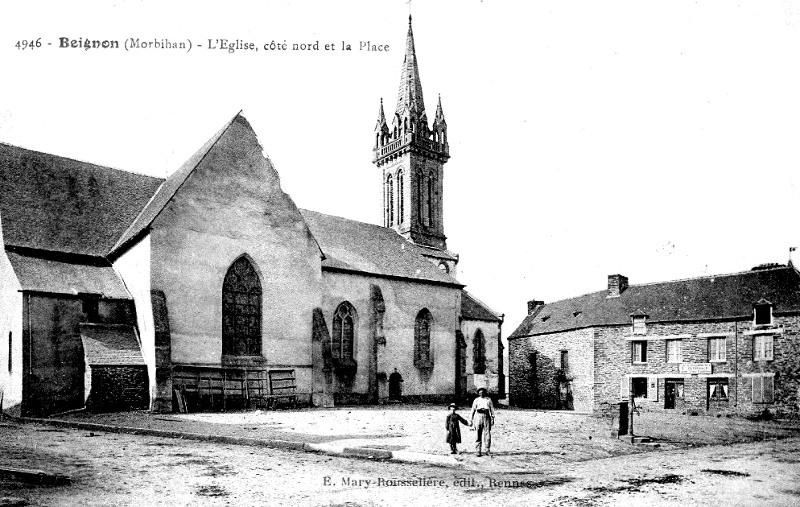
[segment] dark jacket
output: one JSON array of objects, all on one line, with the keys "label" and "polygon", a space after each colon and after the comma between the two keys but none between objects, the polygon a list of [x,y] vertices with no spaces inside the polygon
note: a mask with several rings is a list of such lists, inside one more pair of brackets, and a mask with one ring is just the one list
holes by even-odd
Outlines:
[{"label": "dark jacket", "polygon": [[458,413],[453,413],[447,415],[446,422],[447,436],[446,443],[461,443],[460,423],[466,425],[470,424],[462,417]]}]

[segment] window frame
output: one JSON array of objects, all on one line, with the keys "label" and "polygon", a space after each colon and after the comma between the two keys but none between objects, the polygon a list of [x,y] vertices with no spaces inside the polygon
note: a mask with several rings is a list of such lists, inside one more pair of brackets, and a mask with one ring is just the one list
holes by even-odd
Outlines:
[{"label": "window frame", "polygon": [[[753,336],[753,361],[770,361],[774,360],[774,335],[769,333],[765,333],[763,334],[757,334]],[[767,342],[770,346],[767,347]]]},{"label": "window frame", "polygon": [[[770,375],[756,375],[751,378],[751,400],[753,404],[772,404],[775,402],[774,389],[774,376]],[[768,383],[770,387],[769,392],[769,398],[767,401],[765,394],[767,391],[765,388]],[[758,390],[755,389],[758,384]],[[756,392],[758,392],[758,397],[756,396]]]},{"label": "window frame", "polygon": [[637,336],[646,335],[647,333],[647,324],[646,319],[648,318],[644,315],[632,315],[631,318],[632,334]]},{"label": "window frame", "polygon": [[[712,401],[719,403],[730,400],[730,381],[728,377],[707,377],[707,403],[711,403]],[[725,396],[714,396],[712,399],[712,385],[719,386],[718,392],[723,393]],[[723,385],[726,389],[721,389]]]},{"label": "window frame", "polygon": [[[634,399],[638,398],[641,399],[648,399],[649,378],[645,376],[641,377],[631,377],[630,380],[631,384],[630,385],[631,392]],[[645,395],[637,395],[637,392],[641,393],[642,391]],[[640,388],[643,384],[643,390]],[[637,390],[637,383],[639,388]]]},{"label": "window frame", "polygon": [[[768,302],[760,302],[753,305],[753,326],[771,326],[773,323],[773,305]],[[759,322],[759,311],[764,312],[768,312],[768,317],[767,322]],[[764,316],[762,312],[762,317]]]},{"label": "window frame", "polygon": [[486,341],[482,330],[479,327],[475,332],[473,339],[473,374],[486,374]]},{"label": "window frame", "polygon": [[[262,357],[263,337],[263,291],[260,276],[253,262],[246,256],[241,256],[234,261],[227,270],[223,281],[221,295],[222,310],[221,321],[222,325],[221,334],[222,355],[232,357]],[[243,274],[251,276],[247,281],[250,285],[249,290],[233,290],[241,287],[241,279]],[[240,335],[243,330],[257,329],[252,334]],[[239,352],[240,343],[243,339],[245,343],[245,352]],[[247,303],[243,302],[237,295],[246,295]],[[249,325],[242,325],[242,315]],[[249,309],[241,313],[240,307]]]},{"label": "window frame", "polygon": [[[331,338],[331,355],[333,359],[338,360],[345,363],[353,361],[355,354],[356,332],[357,328],[356,321],[356,311],[352,304],[348,301],[344,301],[337,306],[333,316]],[[347,336],[347,325],[348,318],[350,322],[349,331],[349,336]],[[347,346],[349,353],[346,349]]]},{"label": "window frame", "polygon": [[[727,362],[727,336],[720,336],[712,337],[714,336],[708,338],[708,343],[707,347],[708,355],[708,363],[723,363]],[[716,347],[712,346],[712,343],[717,343]],[[719,345],[721,343],[721,348]]]},{"label": "window frame", "polygon": [[[683,362],[683,339],[670,339],[666,341],[665,345],[666,353],[666,362],[669,364],[679,364]],[[670,345],[677,346],[677,355],[677,360],[671,357],[670,350]]]},{"label": "window frame", "polygon": [[433,367],[432,342],[434,321],[432,313],[426,308],[422,308],[418,313],[415,319],[414,330],[414,363],[416,367],[423,369],[428,369]]},{"label": "window frame", "polygon": [[[647,340],[632,340],[631,343],[631,364],[647,364]],[[637,345],[640,345],[640,354],[638,354],[638,360],[636,350]]]}]

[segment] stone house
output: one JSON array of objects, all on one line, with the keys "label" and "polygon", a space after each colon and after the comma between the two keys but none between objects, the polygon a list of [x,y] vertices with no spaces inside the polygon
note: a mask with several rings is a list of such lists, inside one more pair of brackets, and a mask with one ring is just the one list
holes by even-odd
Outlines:
[{"label": "stone house", "polygon": [[646,410],[709,413],[755,413],[767,410],[774,413],[797,413],[800,390],[800,275],[791,263],[787,265],[763,265],[746,272],[631,286],[624,275],[609,275],[607,290],[546,304],[540,301],[528,302],[528,315],[509,337],[510,385],[509,400],[512,405],[597,412],[632,396],[636,405]]},{"label": "stone house", "polygon": [[261,382],[274,372],[286,372],[299,398],[317,405],[384,402],[389,400],[446,402],[466,397],[468,347],[462,337],[484,333],[485,368],[496,383],[500,318],[466,292],[456,277],[458,255],[447,250],[443,224],[443,166],[450,155],[441,99],[431,128],[425,112],[410,20],[396,112],[387,122],[382,103],[374,139],[374,162],[383,171],[384,225],[380,226],[299,209],[281,187],[279,177],[247,120],[238,113],[166,180],[0,144],[0,317],[0,382],[5,406],[29,415],[50,414],[85,406],[98,410],[145,407],[167,412],[180,406],[177,380],[194,379],[200,402],[202,386],[218,385],[224,402],[233,381],[273,390]]}]

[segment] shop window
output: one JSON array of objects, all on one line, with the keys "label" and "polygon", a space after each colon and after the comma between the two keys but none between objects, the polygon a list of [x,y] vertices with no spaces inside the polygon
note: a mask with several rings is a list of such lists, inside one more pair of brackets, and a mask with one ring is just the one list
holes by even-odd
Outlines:
[{"label": "shop window", "polygon": [[631,341],[631,347],[632,363],[647,363],[647,341]]},{"label": "shop window", "polygon": [[666,340],[667,362],[669,363],[682,363],[682,340]]},{"label": "shop window", "polygon": [[726,337],[714,337],[708,339],[708,362],[726,362],[726,344],[727,340]]},{"label": "shop window", "polygon": [[633,394],[634,398],[648,398],[648,381],[647,377],[637,377],[631,379]]},{"label": "shop window", "polygon": [[767,335],[756,335],[753,340],[754,352],[754,360],[758,361],[761,360],[773,360],[773,335],[765,334]]},{"label": "shop window", "polygon": [[774,377],[770,376],[756,376],[752,378],[752,403],[774,403]]},{"label": "shop window", "polygon": [[728,399],[729,387],[728,378],[708,378],[708,398],[709,402],[727,401]]}]

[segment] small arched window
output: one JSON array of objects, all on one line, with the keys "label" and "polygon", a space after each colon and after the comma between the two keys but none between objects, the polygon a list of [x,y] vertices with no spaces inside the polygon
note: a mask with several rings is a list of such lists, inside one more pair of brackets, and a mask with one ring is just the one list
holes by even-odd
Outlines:
[{"label": "small arched window", "polygon": [[416,180],[417,180],[417,219],[417,223],[425,221],[424,220],[424,177],[422,172],[418,172]]},{"label": "small arched window", "polygon": [[427,309],[423,309],[418,314],[415,321],[414,360],[416,366],[421,367],[432,367],[431,342],[432,314]]},{"label": "small arched window", "polygon": [[240,257],[230,267],[225,277],[222,292],[222,354],[240,356],[261,354],[261,322],[262,292],[261,285],[258,275],[249,260],[245,257]]},{"label": "small arched window", "polygon": [[473,373],[478,374],[484,374],[486,369],[486,353],[484,336],[481,329],[478,329],[475,333],[473,341]]},{"label": "small arched window", "polygon": [[355,326],[355,311],[351,304],[345,301],[338,306],[333,318],[331,351],[333,359],[339,359],[347,361],[353,359],[353,350]]}]

